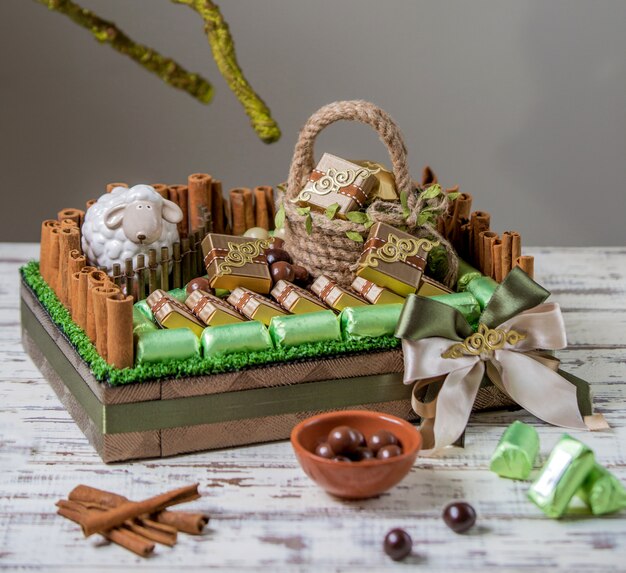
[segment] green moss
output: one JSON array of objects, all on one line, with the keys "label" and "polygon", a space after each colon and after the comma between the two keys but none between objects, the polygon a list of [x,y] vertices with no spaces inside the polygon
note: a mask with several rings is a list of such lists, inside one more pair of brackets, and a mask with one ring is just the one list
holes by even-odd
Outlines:
[{"label": "green moss", "polygon": [[195,358],[158,364],[147,364],[125,369],[117,369],[106,363],[82,329],[72,321],[71,316],[39,273],[39,263],[33,260],[19,270],[23,279],[47,311],[54,322],[66,336],[81,357],[90,367],[96,379],[114,385],[158,379],[215,374],[275,363],[288,362],[353,353],[389,350],[400,347],[400,340],[390,336],[361,339],[357,341],[334,341],[305,344],[297,347],[272,349],[260,352],[234,354],[207,358]]}]

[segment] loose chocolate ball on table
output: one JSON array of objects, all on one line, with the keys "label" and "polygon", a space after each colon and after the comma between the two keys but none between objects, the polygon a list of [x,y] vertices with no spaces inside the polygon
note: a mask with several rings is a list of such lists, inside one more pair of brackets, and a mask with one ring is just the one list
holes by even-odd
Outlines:
[{"label": "loose chocolate ball on table", "polygon": [[402,450],[399,446],[395,444],[384,446],[379,449],[376,454],[376,459],[387,459],[398,456],[402,454]]},{"label": "loose chocolate ball on table", "polygon": [[442,514],[443,519],[447,526],[455,532],[458,533],[462,533],[470,529],[475,524],[476,518],[476,513],[473,507],[469,504],[465,502],[453,502],[446,506]]},{"label": "loose chocolate ball on table", "polygon": [[386,554],[395,561],[402,560],[410,554],[412,549],[412,540],[409,534],[403,529],[396,528],[388,532],[385,538],[383,547]]},{"label": "loose chocolate ball on table", "polygon": [[367,446],[375,453],[377,453],[379,449],[385,446],[392,445],[398,445],[399,442],[396,436],[392,433],[386,430],[379,430],[370,436],[367,441]]},{"label": "loose chocolate ball on table", "polygon": [[360,438],[359,433],[352,428],[347,426],[338,426],[331,430],[328,436],[327,441],[334,453],[340,456],[344,456],[356,453],[356,452],[360,446]]},{"label": "loose chocolate ball on table", "polygon": [[331,459],[335,457],[335,454],[330,446],[327,442],[322,442],[317,446],[315,450],[315,454],[319,456],[324,458]]},{"label": "loose chocolate ball on table", "polygon": [[272,265],[277,262],[282,261],[289,263],[292,263],[292,259],[288,252],[280,248],[271,248],[265,250],[265,254],[268,264]]},{"label": "loose chocolate ball on table", "polygon": [[281,280],[292,282],[294,278],[294,273],[293,268],[290,263],[283,261],[279,261],[274,263],[270,266],[270,274],[273,282],[275,283]]},{"label": "loose chocolate ball on table", "polygon": [[186,293],[190,294],[194,291],[200,289],[209,292],[211,292],[210,284],[208,279],[204,277],[198,277],[191,280],[186,286]]}]

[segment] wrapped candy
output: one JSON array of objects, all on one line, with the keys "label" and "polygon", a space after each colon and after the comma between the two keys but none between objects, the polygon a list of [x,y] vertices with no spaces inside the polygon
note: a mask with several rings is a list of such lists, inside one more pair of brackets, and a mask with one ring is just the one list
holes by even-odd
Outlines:
[{"label": "wrapped candy", "polygon": [[626,508],[626,489],[621,481],[605,468],[596,463],[587,476],[577,494],[590,508],[594,515],[602,515],[622,510]]},{"label": "wrapped candy", "polygon": [[186,305],[196,317],[208,326],[216,326],[244,321],[247,319],[231,306],[219,298],[200,289],[197,289],[188,296],[185,302]]},{"label": "wrapped candy", "polygon": [[142,334],[146,332],[158,330],[157,325],[151,320],[146,317],[144,313],[139,310],[135,304],[132,311],[133,317],[133,334],[138,335]]},{"label": "wrapped candy", "polygon": [[535,428],[518,420],[512,423],[504,432],[491,458],[490,470],[502,477],[523,480],[528,478],[533,468],[539,449],[539,437]]},{"label": "wrapped candy", "polygon": [[193,331],[188,328],[177,328],[173,329],[159,329],[148,332],[143,332],[138,336],[136,354],[136,360],[138,364],[161,362],[168,362],[174,360],[185,360],[195,356],[200,357],[200,343],[198,338]]},{"label": "wrapped candy", "polygon": [[326,304],[335,310],[340,311],[347,307],[353,307],[367,305],[367,301],[361,298],[354,293],[347,290],[342,287],[325,275],[320,275],[311,285],[311,291],[321,299]]},{"label": "wrapped candy", "polygon": [[479,278],[476,278],[468,283],[467,288],[467,292],[471,293],[479,302],[481,309],[484,309],[488,304],[491,298],[499,284],[494,280],[489,277],[483,276]]},{"label": "wrapped candy", "polygon": [[396,294],[389,290],[361,277],[356,277],[352,283],[351,288],[370,303],[373,304],[394,304],[398,303],[403,304],[405,301],[404,297]]},{"label": "wrapped candy", "polygon": [[442,303],[457,309],[466,319],[469,324],[474,327],[477,324],[481,314],[481,308],[476,298],[470,292],[464,292],[462,293],[454,293],[432,296],[428,297],[431,299]]},{"label": "wrapped candy", "polygon": [[328,309],[328,307],[307,291],[285,280],[279,280],[272,289],[271,294],[284,309],[294,314],[300,314],[323,311]]},{"label": "wrapped candy", "polygon": [[199,338],[206,326],[196,318],[186,306],[161,289],[157,289],[147,298],[147,302],[151,309],[157,324],[163,328],[169,329],[190,328]]},{"label": "wrapped candy", "polygon": [[473,267],[468,263],[462,259],[459,258],[458,263],[458,268],[457,283],[456,288],[457,292],[463,292],[467,290],[467,287],[472,280],[483,277],[482,273]]},{"label": "wrapped candy", "polygon": [[215,356],[243,352],[256,352],[274,348],[268,329],[261,322],[255,321],[243,322],[213,327],[205,329],[201,339],[201,343],[203,351],[205,357]]},{"label": "wrapped candy", "polygon": [[417,291],[417,295],[428,297],[449,294],[451,294],[453,291],[441,283],[438,282],[430,277],[424,275],[421,279],[419,287]]},{"label": "wrapped candy", "polygon": [[269,328],[270,335],[275,345],[286,347],[295,346],[307,343],[341,340],[341,331],[337,317],[333,311],[329,310],[317,311],[299,315],[277,316],[272,319]]},{"label": "wrapped candy", "polygon": [[579,489],[594,466],[595,462],[593,452],[584,444],[565,433],[552,451],[539,476],[532,484],[527,496],[549,517],[558,518],[564,514],[572,498]]},{"label": "wrapped candy", "polygon": [[271,320],[275,316],[281,316],[289,314],[287,311],[272,301],[263,296],[244,288],[236,288],[229,296],[227,301],[246,317],[251,320],[259,321],[268,326]]},{"label": "wrapped candy", "polygon": [[402,304],[386,304],[384,305],[373,305],[345,308],[340,315],[341,328],[344,339],[349,340],[358,339],[368,337],[374,337],[394,334],[403,306]]}]

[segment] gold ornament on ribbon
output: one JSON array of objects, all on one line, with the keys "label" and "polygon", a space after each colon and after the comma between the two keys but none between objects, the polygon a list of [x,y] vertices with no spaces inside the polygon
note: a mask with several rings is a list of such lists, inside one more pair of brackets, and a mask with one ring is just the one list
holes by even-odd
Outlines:
[{"label": "gold ornament on ribbon", "polygon": [[489,353],[503,348],[508,344],[514,347],[519,341],[526,339],[526,334],[520,333],[514,330],[497,329],[490,329],[484,324],[480,324],[476,333],[472,334],[463,341],[453,345],[440,355],[442,358],[455,359],[465,356],[479,356],[484,353]]},{"label": "gold ornament on ribbon", "polygon": [[399,261],[406,262],[409,257],[418,256],[421,252],[426,253],[430,252],[433,248],[440,245],[439,241],[433,241],[423,238],[418,239],[414,238],[400,238],[392,233],[390,233],[385,244],[378,248],[370,251],[360,266],[373,268],[378,267],[378,260],[391,264]]},{"label": "gold ornament on ribbon", "polygon": [[218,273],[224,275],[231,274],[233,269],[242,267],[249,263],[253,263],[255,258],[263,254],[264,250],[270,247],[272,241],[268,240],[259,240],[243,243],[236,243],[228,242],[227,245],[228,252],[223,261],[218,264]]},{"label": "gold ornament on ribbon", "polygon": [[321,195],[326,195],[332,192],[337,192],[342,188],[354,185],[356,180],[360,178],[365,178],[376,174],[381,170],[378,168],[374,170],[364,167],[358,170],[352,169],[348,169],[339,171],[333,168],[329,168],[327,172],[319,179],[315,181],[310,181],[300,193],[292,202],[309,201],[312,194]]}]

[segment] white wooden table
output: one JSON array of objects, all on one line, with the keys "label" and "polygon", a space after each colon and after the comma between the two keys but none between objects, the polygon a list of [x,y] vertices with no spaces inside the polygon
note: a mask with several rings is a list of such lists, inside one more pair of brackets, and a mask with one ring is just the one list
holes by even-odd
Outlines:
[{"label": "white wooden table", "polygon": [[[626,512],[601,518],[571,517],[556,521],[546,518],[526,497],[527,483],[501,479],[487,469],[489,458],[504,428],[516,418],[537,426],[543,459],[564,431],[541,423],[523,411],[474,415],[467,430],[465,449],[456,449],[439,459],[420,459],[402,484],[377,499],[347,503],[329,497],[303,474],[286,442],[135,463],[104,465],[21,348],[18,303],[18,266],[38,255],[36,245],[0,244],[0,569],[22,568],[63,571],[148,570],[170,571],[175,570],[234,571],[238,570],[383,571],[417,567],[421,571],[491,571],[559,569],[569,572],[626,571]],[[572,432],[594,450],[598,460],[626,483],[626,248],[536,248],[527,250],[536,256],[537,278],[563,307],[570,348],[560,353],[564,369],[593,382],[598,410],[604,413],[613,430],[599,433]],[[56,515],[54,503],[81,482],[139,499],[192,482],[199,482],[203,498],[188,506],[206,510],[213,516],[205,536],[182,536],[174,549],[159,546],[151,559],[141,559],[120,548],[92,538],[84,539],[77,526]],[[439,518],[443,505],[456,498],[472,502],[479,515],[478,526],[465,536],[452,533]],[[414,538],[414,554],[403,563],[392,563],[381,550],[384,534],[393,527],[404,527]]]}]

